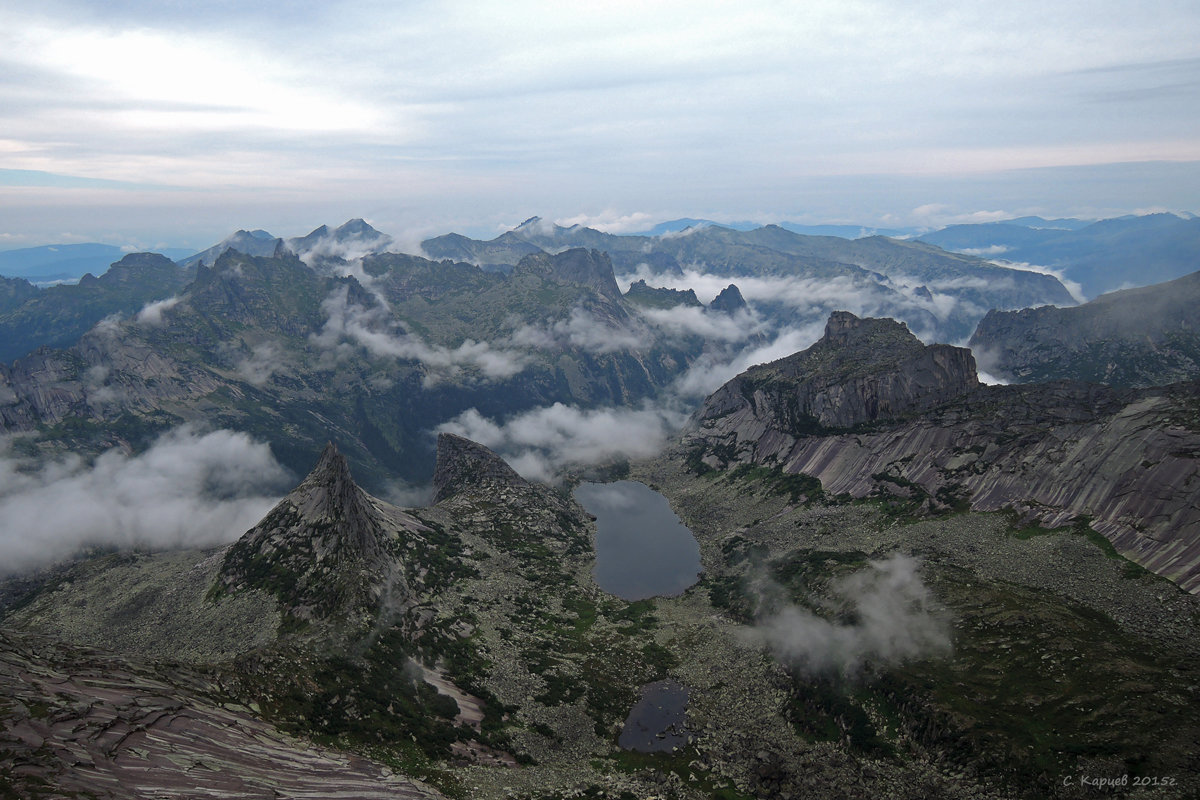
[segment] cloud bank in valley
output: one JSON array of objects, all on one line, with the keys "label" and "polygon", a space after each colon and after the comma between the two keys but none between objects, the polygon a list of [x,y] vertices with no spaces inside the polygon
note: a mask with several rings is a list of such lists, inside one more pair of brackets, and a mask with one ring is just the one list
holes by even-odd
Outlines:
[{"label": "cloud bank in valley", "polygon": [[39,567],[89,547],[146,548],[206,547],[233,541],[265,515],[294,479],[274,458],[269,447],[244,433],[222,430],[203,433],[185,425],[163,434],[143,453],[132,456],[114,448],[88,463],[76,456],[34,466],[17,457],[0,453],[0,565],[5,573]]},{"label": "cloud bank in valley", "polygon": [[375,356],[416,360],[428,368],[427,382],[459,375],[464,368],[475,369],[487,379],[508,378],[522,371],[528,363],[528,357],[523,353],[494,347],[487,343],[468,339],[456,348],[428,344],[417,335],[401,331],[397,323],[388,316],[386,306],[380,305],[369,308],[350,300],[348,286],[333,291],[322,303],[321,307],[326,316],[326,321],[320,332],[312,335],[312,343],[336,355],[343,347],[362,347]]},{"label": "cloud bank in valley", "polygon": [[574,307],[567,318],[539,325],[521,324],[517,326],[505,344],[521,347],[544,350],[568,348],[576,348],[599,354],[614,352],[618,350],[639,349],[648,343],[643,332],[615,326],[595,317],[582,308]]},{"label": "cloud bank in valley", "polygon": [[779,659],[797,669],[812,674],[830,673],[855,674],[868,665],[888,665],[949,653],[951,646],[948,621],[937,609],[931,593],[920,578],[918,560],[896,553],[884,559],[871,561],[866,568],[835,581],[831,587],[834,597],[829,610],[839,617],[851,617],[849,622],[828,619],[798,606],[788,605],[762,618],[747,634],[749,638],[771,649]]},{"label": "cloud bank in valley", "polygon": [[469,409],[437,428],[437,432],[448,432],[463,436],[493,449],[524,477],[544,481],[554,480],[567,466],[596,464],[620,458],[640,458],[653,456],[664,447],[668,439],[686,420],[686,413],[662,407],[580,409],[559,403],[517,414],[501,422],[487,418],[474,409]]}]

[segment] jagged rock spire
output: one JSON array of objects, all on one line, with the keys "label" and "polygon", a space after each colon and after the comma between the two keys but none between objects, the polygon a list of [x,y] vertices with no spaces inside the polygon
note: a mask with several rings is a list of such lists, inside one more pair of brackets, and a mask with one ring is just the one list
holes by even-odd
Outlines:
[{"label": "jagged rock spire", "polygon": [[439,502],[465,489],[480,488],[489,483],[498,483],[513,486],[527,486],[528,482],[519,476],[502,458],[486,447],[463,437],[448,433],[441,433],[438,438],[436,466],[433,481],[435,491],[434,502]]},{"label": "jagged rock spire", "polygon": [[381,581],[394,572],[394,560],[388,555],[386,544],[387,531],[396,527],[376,504],[353,480],[346,458],[329,442],[311,473],[226,552],[219,580],[225,589],[258,588],[273,592],[290,609],[301,616],[327,616],[350,608],[372,606]]}]

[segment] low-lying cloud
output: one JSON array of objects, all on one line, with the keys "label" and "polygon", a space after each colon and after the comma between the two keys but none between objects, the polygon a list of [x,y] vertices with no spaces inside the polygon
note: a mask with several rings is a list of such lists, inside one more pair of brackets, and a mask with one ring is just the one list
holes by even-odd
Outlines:
[{"label": "low-lying cloud", "polygon": [[540,325],[523,324],[516,328],[509,338],[509,343],[517,346],[544,350],[574,348],[601,354],[620,350],[637,349],[645,345],[645,337],[638,331],[612,325],[592,315],[582,308],[574,307],[567,318]]},{"label": "low-lying cloud", "polygon": [[1064,286],[1075,301],[1081,304],[1087,302],[1088,298],[1083,292],[1081,284],[1066,277],[1065,272],[1045,266],[1032,264],[1027,262],[1018,262],[1003,260],[995,260],[991,263],[1004,268],[1032,272],[1051,276],[1055,278]]},{"label": "low-lying cloud", "polygon": [[760,311],[773,308],[792,316],[796,324],[803,325],[819,318],[823,321],[832,310],[847,310],[861,317],[892,317],[905,320],[918,335],[930,336],[932,332],[921,330],[923,322],[932,318],[944,320],[956,309],[959,299],[951,295],[920,297],[903,286],[892,287],[848,275],[825,278],[790,276],[733,276],[706,272],[692,266],[679,273],[656,273],[647,264],[640,264],[634,272],[618,276],[618,283],[626,292],[631,282],[644,279],[649,285],[682,290],[694,289],[701,302],[708,303],[733,281],[747,302],[757,305]]},{"label": "low-lying cloud", "polygon": [[0,571],[9,573],[44,566],[88,547],[147,548],[207,547],[233,541],[260,520],[292,482],[288,473],[274,458],[269,446],[227,429],[203,433],[187,425],[163,434],[146,452],[132,456],[114,448],[89,463],[77,456],[36,465],[6,454],[0,454]]},{"label": "low-lying cloud", "polygon": [[686,422],[686,413],[662,407],[582,409],[558,403],[530,410],[501,421],[486,418],[472,407],[436,429],[460,435],[496,450],[518,473],[529,479],[551,481],[567,466],[600,464],[614,459],[651,457],[662,449],[671,435]]},{"label": "low-lying cloud", "polygon": [[177,295],[164,299],[148,303],[133,317],[136,323],[151,327],[160,327],[163,323],[163,313],[178,304],[181,300]]},{"label": "low-lying cloud", "polygon": [[321,331],[310,337],[316,345],[335,354],[343,347],[360,347],[377,356],[418,361],[428,369],[427,381],[456,376],[465,368],[475,370],[488,379],[508,378],[522,371],[528,363],[527,355],[511,350],[495,348],[488,343],[468,339],[456,348],[428,344],[418,336],[401,331],[389,317],[385,306],[368,307],[349,301],[348,286],[333,291],[321,304],[327,319]]},{"label": "low-lying cloud", "polygon": [[855,674],[868,665],[889,665],[948,653],[951,647],[948,621],[937,609],[930,591],[920,578],[918,560],[898,553],[881,560],[871,561],[867,568],[836,581],[832,586],[834,597],[829,610],[836,617],[849,617],[851,621],[828,619],[798,606],[790,605],[763,618],[747,635],[769,648],[780,660],[799,670],[812,674],[828,673]]},{"label": "low-lying cloud", "polygon": [[742,309],[734,314],[716,313],[693,306],[678,305],[670,308],[650,308],[638,310],[642,317],[653,326],[670,336],[698,336],[711,341],[722,342],[741,342],[766,331],[769,326],[748,309]]}]

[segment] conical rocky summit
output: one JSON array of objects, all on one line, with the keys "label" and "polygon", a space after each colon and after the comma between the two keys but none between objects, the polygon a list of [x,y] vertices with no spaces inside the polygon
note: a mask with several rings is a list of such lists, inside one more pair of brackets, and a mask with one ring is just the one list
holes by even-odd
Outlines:
[{"label": "conical rocky summit", "polygon": [[455,434],[440,433],[437,442],[437,459],[433,481],[435,493],[433,502],[438,503],[464,490],[477,492],[491,485],[518,487],[529,486],[528,482],[515,472],[506,462],[487,447]]},{"label": "conical rocky summit", "polygon": [[713,311],[717,311],[732,315],[748,306],[736,284],[730,284],[716,296],[710,304],[709,309]]},{"label": "conical rocky summit", "polygon": [[387,537],[398,525],[382,504],[362,491],[353,481],[345,457],[330,442],[312,472],[265,517],[227,550],[218,584],[229,592],[252,587],[273,592],[291,613],[305,619],[356,610],[370,610],[385,583],[396,580],[398,563],[388,550]]}]

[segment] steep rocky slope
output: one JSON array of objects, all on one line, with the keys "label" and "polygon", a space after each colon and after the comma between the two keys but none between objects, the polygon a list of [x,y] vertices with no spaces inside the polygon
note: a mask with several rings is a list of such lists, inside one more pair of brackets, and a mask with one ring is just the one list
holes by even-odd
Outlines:
[{"label": "steep rocky slope", "polygon": [[6,797],[175,798],[191,800],[227,798],[330,797],[331,793],[368,800],[413,800],[445,797],[434,788],[395,773],[385,765],[284,733],[257,717],[252,709],[227,698],[214,677],[192,670],[145,663],[28,634],[19,635],[0,631],[0,790]]},{"label": "steep rocky slope", "polygon": [[825,493],[855,497],[881,496],[927,510],[967,507],[978,510],[1014,509],[1028,519],[1053,527],[1080,521],[1106,536],[1122,554],[1194,591],[1200,588],[1200,509],[1194,502],[1200,487],[1200,410],[1195,383],[1154,390],[1122,391],[1094,385],[1063,383],[1028,386],[978,386],[969,351],[942,346],[926,347],[892,322],[834,315],[822,340],[805,352],[746,371],[710,397],[696,414],[689,442],[699,463],[717,466],[741,463],[769,464],[818,479]]},{"label": "steep rocky slope", "polygon": [[426,480],[434,460],[428,431],[471,408],[496,419],[558,402],[582,406],[634,404],[668,386],[703,350],[699,338],[659,336],[626,308],[605,255],[584,250],[536,256],[508,277],[465,264],[445,264],[397,254],[374,255],[352,266],[327,256],[314,268],[290,253],[256,258],[229,250],[211,266],[199,265],[194,280],[152,316],[105,320],[64,350],[41,350],[0,367],[0,430],[37,433],[24,443],[35,450],[95,453],[114,446],[138,451],[163,430],[189,421],[250,433],[269,442],[279,460],[298,473],[307,471],[333,429],[365,482],[374,488],[398,474],[408,480]]},{"label": "steep rocky slope", "polygon": [[151,302],[167,299],[179,292],[192,280],[193,274],[161,255],[150,253],[129,254],[112,265],[98,278],[88,273],[76,285],[62,285],[19,294],[23,301],[17,304],[0,301],[0,362],[6,362],[25,355],[39,347],[68,347],[104,318],[115,314],[134,315]]},{"label": "steep rocky slope", "polygon": [[1200,328],[1195,310],[1200,304],[1200,271],[1162,284],[1108,293],[1080,306],[1064,308],[1050,306],[1012,311],[990,311],[980,322],[969,343],[984,369],[1005,380],[1025,383],[1067,379],[1089,381],[1116,386],[1153,386],[1200,378]]}]

